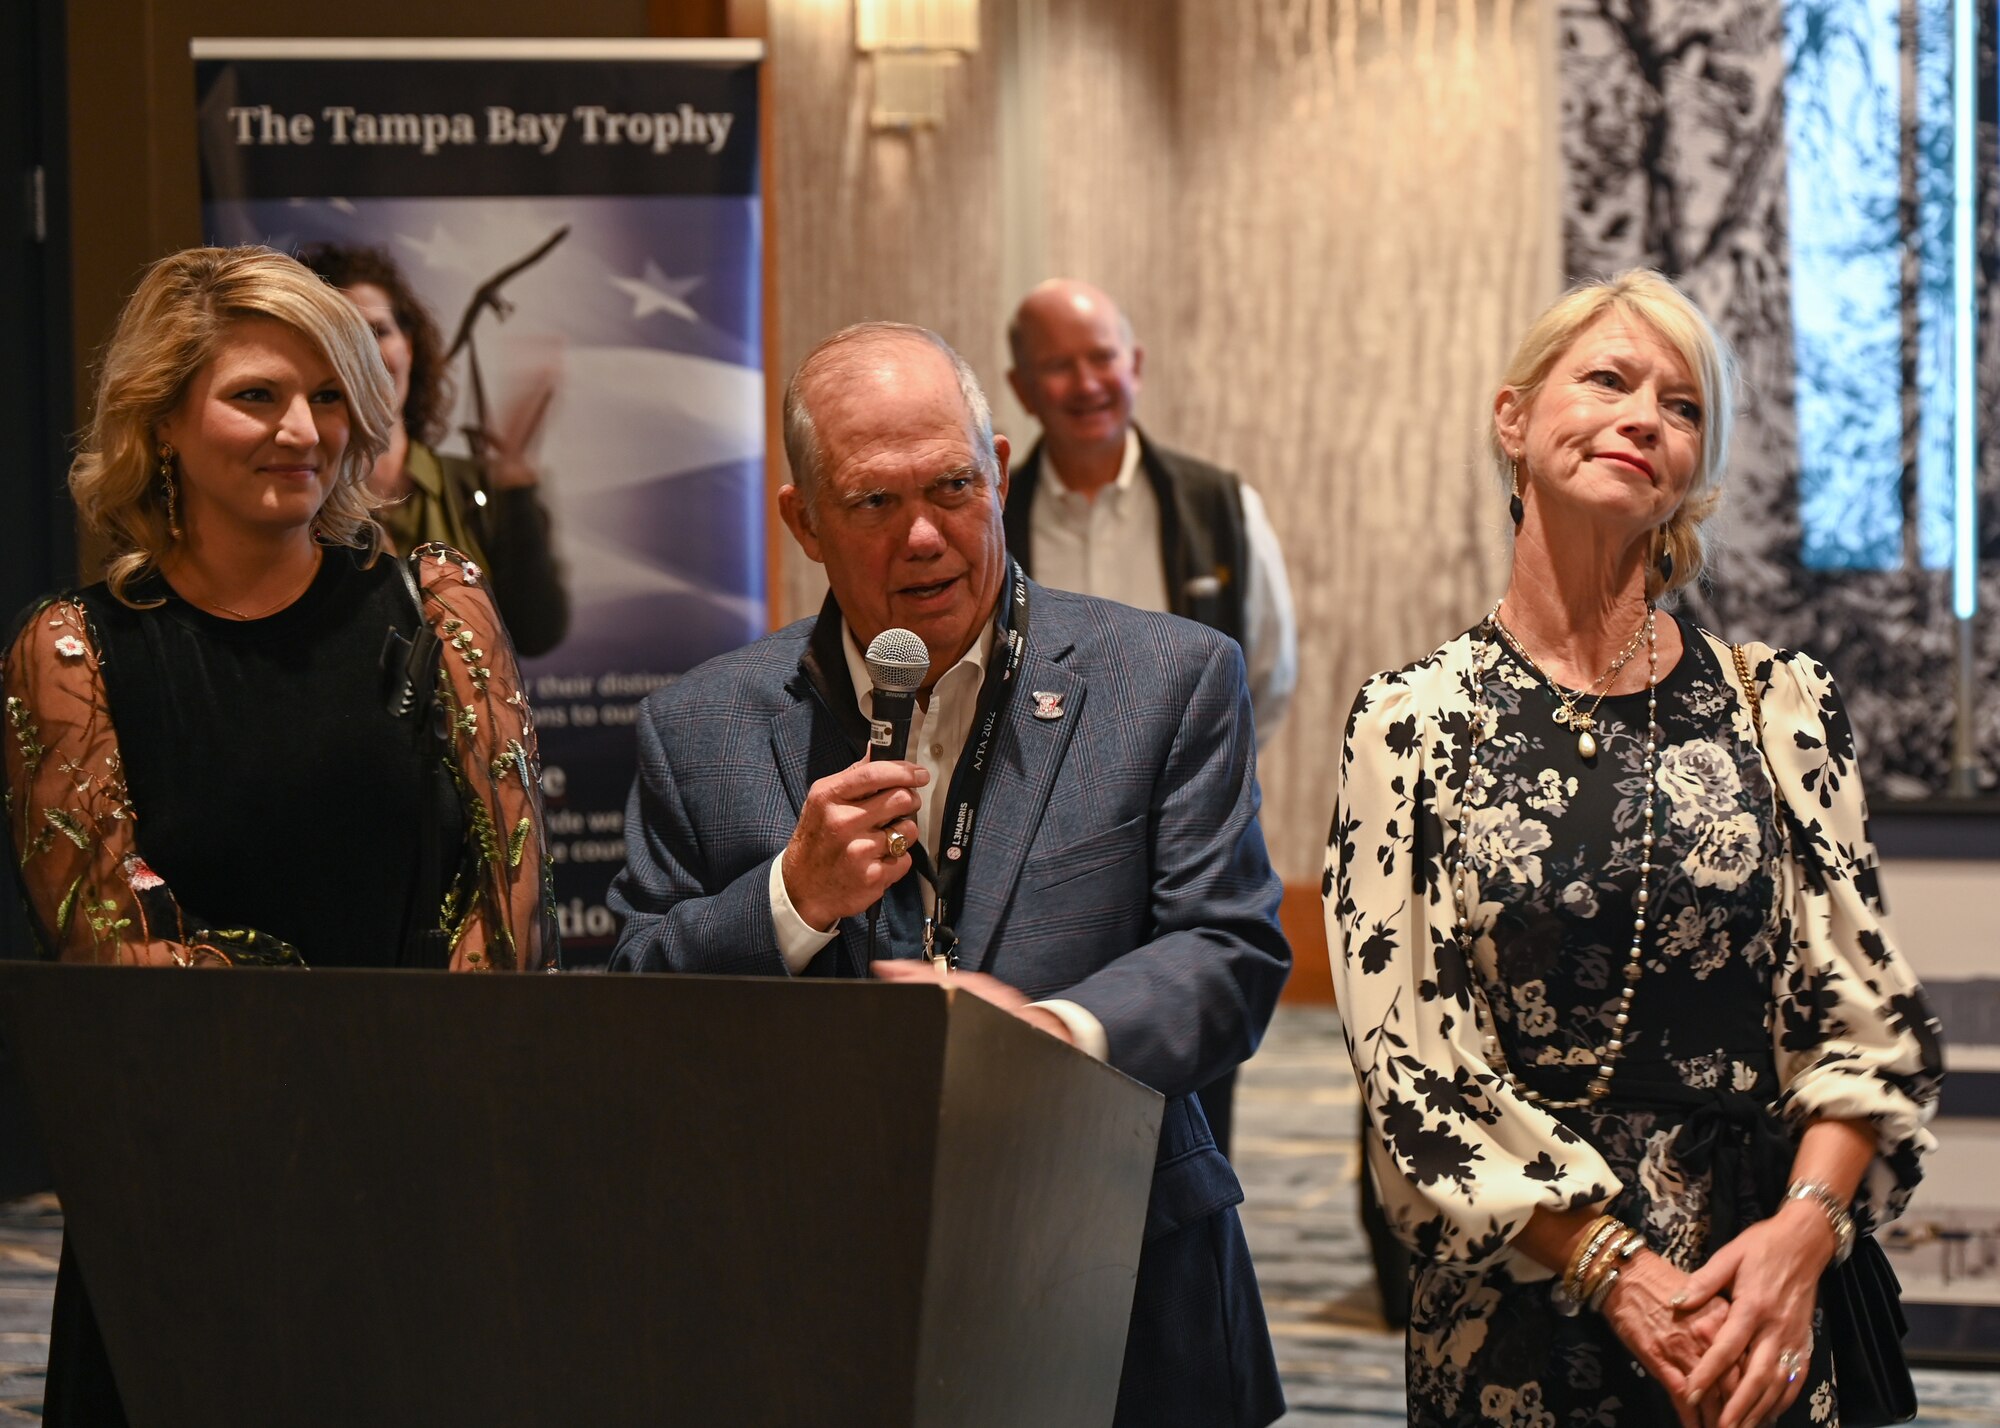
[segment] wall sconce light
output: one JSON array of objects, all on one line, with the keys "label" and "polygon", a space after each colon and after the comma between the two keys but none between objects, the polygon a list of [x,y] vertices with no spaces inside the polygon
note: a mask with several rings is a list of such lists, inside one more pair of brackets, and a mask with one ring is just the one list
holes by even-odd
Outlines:
[{"label": "wall sconce light", "polygon": [[855,0],[856,47],[871,59],[874,83],[871,122],[875,129],[909,129],[941,124],[945,109],[945,78],[966,55],[979,49],[979,0]]}]

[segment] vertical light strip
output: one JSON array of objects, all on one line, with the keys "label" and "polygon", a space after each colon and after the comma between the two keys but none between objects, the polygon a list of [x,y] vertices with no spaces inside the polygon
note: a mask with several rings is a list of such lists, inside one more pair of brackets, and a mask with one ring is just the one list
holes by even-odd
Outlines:
[{"label": "vertical light strip", "polygon": [[1978,79],[1976,0],[1956,0],[1954,47],[1954,216],[1953,233],[1955,329],[1954,414],[1954,615],[1970,620],[1977,605],[1976,552],[1977,414],[1975,244],[1977,193],[1976,168],[1978,148],[1976,91]]},{"label": "vertical light strip", "polygon": [[1821,570],[1889,570],[1903,560],[1902,241],[1897,225],[1901,183],[1901,23],[1905,0],[1858,0],[1839,9],[1839,23],[1825,23],[1824,4],[1791,0],[1785,5],[1786,61],[1784,108],[1789,225],[1802,565]]},{"label": "vertical light strip", "polygon": [[1904,161],[1914,182],[1915,222],[1907,237],[1917,251],[1914,316],[1914,390],[1904,395],[1916,403],[1916,479],[1913,528],[1905,531],[1904,550],[1917,556],[1922,569],[1949,572],[1953,566],[1957,411],[1961,394],[1956,378],[1959,305],[1956,301],[1956,116],[1955,59],[1957,0],[1906,0],[1906,32],[1915,40],[1904,60],[1909,90],[1904,99],[1914,127],[1907,135]]}]

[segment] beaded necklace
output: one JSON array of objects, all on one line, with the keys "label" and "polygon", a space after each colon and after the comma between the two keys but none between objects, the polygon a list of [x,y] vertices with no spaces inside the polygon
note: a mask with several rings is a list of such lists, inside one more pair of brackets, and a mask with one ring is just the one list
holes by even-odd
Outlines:
[{"label": "beaded necklace", "polygon": [[[1657,690],[1659,678],[1655,612],[1649,604],[1644,630],[1649,660],[1647,722],[1644,750],[1644,804],[1640,863],[1633,936],[1611,1037],[1595,1054],[1597,1069],[1583,1097],[1561,1099],[1544,1096],[1517,1077],[1506,1060],[1491,1009],[1487,1008],[1485,1053],[1488,1063],[1503,1076],[1513,1091],[1524,1099],[1550,1109],[1575,1109],[1591,1106],[1608,1096],[1616,1065],[1624,1048],[1624,1038],[1634,994],[1642,973],[1645,938],[1649,925],[1649,900],[1655,838],[1656,783],[1658,768]],[[1464,887],[1468,873],[1467,831],[1481,739],[1496,717],[1486,702],[1485,671],[1505,655],[1499,647],[1498,603],[1479,628],[1490,659],[1475,661],[1477,671],[1465,793],[1460,806],[1456,841],[1457,855],[1450,879],[1455,907],[1455,935],[1475,985],[1478,981]]]}]

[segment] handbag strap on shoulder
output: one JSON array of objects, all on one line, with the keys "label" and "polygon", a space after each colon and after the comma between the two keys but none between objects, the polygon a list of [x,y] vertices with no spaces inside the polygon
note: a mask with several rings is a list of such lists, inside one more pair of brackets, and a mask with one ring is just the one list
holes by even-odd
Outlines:
[{"label": "handbag strap on shoulder", "polygon": [[1763,740],[1761,712],[1761,699],[1751,674],[1745,648],[1741,643],[1732,643],[1731,654],[1741,688],[1749,706],[1757,742],[1761,745]]},{"label": "handbag strap on shoulder", "polygon": [[395,563],[406,592],[418,619],[420,628],[426,623],[421,588],[413,567],[419,557],[411,554],[398,556]]}]

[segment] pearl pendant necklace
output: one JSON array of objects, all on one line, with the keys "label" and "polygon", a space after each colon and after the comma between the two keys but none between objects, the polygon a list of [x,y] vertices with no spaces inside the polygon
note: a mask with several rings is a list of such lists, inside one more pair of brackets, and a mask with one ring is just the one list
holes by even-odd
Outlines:
[{"label": "pearl pendant necklace", "polygon": [[[1490,1007],[1484,1009],[1486,1061],[1519,1097],[1549,1109],[1577,1109],[1594,1105],[1609,1096],[1616,1065],[1622,1055],[1631,1007],[1644,967],[1645,941],[1650,922],[1650,889],[1654,861],[1658,763],[1657,689],[1659,678],[1655,613],[1650,604],[1641,633],[1647,646],[1649,661],[1647,718],[1644,738],[1643,815],[1633,933],[1610,1039],[1594,1053],[1596,1071],[1583,1097],[1563,1099],[1546,1097],[1518,1078],[1507,1062]],[[1455,905],[1454,932],[1475,988],[1481,984],[1474,960],[1474,940],[1466,900],[1467,865],[1466,832],[1480,744],[1495,719],[1485,697],[1485,680],[1490,661],[1477,666],[1467,777],[1460,806],[1455,840],[1456,858],[1449,877]],[[1481,629],[1494,660],[1503,657],[1492,637],[1496,631],[1533,666],[1533,662],[1499,623],[1497,605]],[[1584,758],[1594,757],[1598,747],[1591,720],[1579,732],[1578,749]]]},{"label": "pearl pendant necklace", "polygon": [[1586,760],[1594,759],[1599,751],[1598,743],[1594,735],[1595,722],[1592,714],[1579,711],[1573,715],[1570,708],[1566,705],[1557,709],[1553,717],[1556,724],[1575,728],[1577,734],[1576,745],[1579,756]]},{"label": "pearl pendant necklace", "polygon": [[[1497,603],[1488,619],[1510,646],[1548,686],[1558,701],[1558,707],[1552,716],[1555,724],[1576,731],[1576,746],[1579,757],[1586,761],[1594,760],[1599,752],[1599,744],[1594,732],[1596,726],[1595,713],[1609,693],[1611,683],[1636,652],[1642,639],[1654,640],[1653,608],[1648,605],[1646,617],[1608,668],[1581,695],[1574,697],[1542,669],[1522,643],[1499,619],[1499,607]],[[1587,710],[1578,707],[1577,699],[1586,697],[1603,685]]]}]

